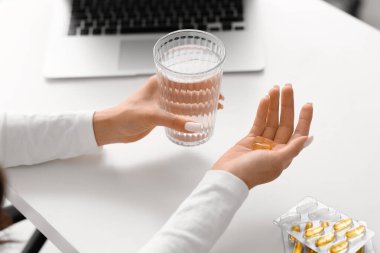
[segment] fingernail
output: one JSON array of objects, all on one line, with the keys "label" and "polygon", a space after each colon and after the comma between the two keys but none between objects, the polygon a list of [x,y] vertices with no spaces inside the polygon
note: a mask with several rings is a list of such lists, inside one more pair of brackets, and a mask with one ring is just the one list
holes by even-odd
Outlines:
[{"label": "fingernail", "polygon": [[200,123],[194,122],[188,122],[186,123],[185,124],[185,130],[192,132],[201,132],[201,128],[202,128]]},{"label": "fingernail", "polygon": [[306,103],[310,105],[313,106],[313,103],[311,102]]},{"label": "fingernail", "polygon": [[314,137],[312,136],[308,137],[308,138],[305,142],[303,146],[303,148],[305,148],[309,146],[313,141]]},{"label": "fingernail", "polygon": [[292,87],[292,84],[288,83],[289,84],[285,84],[285,86]]}]

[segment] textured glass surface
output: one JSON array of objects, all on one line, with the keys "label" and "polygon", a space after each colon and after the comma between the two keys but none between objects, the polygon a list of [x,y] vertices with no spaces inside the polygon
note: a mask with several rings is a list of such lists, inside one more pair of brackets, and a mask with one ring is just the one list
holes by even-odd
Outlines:
[{"label": "textured glass surface", "polygon": [[215,122],[222,75],[222,65],[225,58],[225,50],[222,42],[213,35],[201,31],[191,30],[182,30],[166,35],[157,42],[154,48],[154,56],[160,88],[161,96],[161,104],[162,108],[171,113],[191,119],[202,124],[202,131],[198,133],[183,133],[170,129],[166,129],[166,133],[169,139],[175,143],[180,145],[189,146],[198,145],[207,141],[212,135]]}]

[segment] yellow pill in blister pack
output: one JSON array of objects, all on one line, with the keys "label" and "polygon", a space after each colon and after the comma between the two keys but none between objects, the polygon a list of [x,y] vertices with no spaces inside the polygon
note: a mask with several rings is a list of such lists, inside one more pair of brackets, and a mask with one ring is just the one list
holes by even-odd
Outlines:
[{"label": "yellow pill in blister pack", "polygon": [[325,228],[329,227],[329,222],[327,221],[321,221],[321,226],[323,226]]},{"label": "yellow pill in blister pack", "polygon": [[294,247],[293,252],[294,253],[302,253],[303,251],[303,247],[301,243],[297,241]]},{"label": "yellow pill in blister pack", "polygon": [[299,225],[295,225],[292,227],[292,231],[296,232],[300,232],[301,230]]},{"label": "yellow pill in blister pack", "polygon": [[313,227],[313,222],[307,222],[305,226],[305,230],[307,230]]},{"label": "yellow pill in blister pack", "polygon": [[330,248],[330,253],[342,253],[347,252],[349,244],[348,245],[348,241],[342,241],[334,245]]},{"label": "yellow pill in blister pack", "polygon": [[352,218],[346,218],[348,219],[343,219],[334,224],[333,229],[337,232],[341,231],[351,226],[353,222]]},{"label": "yellow pill in blister pack", "polygon": [[[292,225],[291,231],[296,232],[300,232],[300,226],[298,225],[294,225],[293,227]],[[289,235],[289,240],[294,243],[295,241],[295,237],[291,235]]]},{"label": "yellow pill in blister pack", "polygon": [[356,253],[364,253],[364,247],[363,247],[359,249]]},{"label": "yellow pill in blister pack", "polygon": [[349,239],[354,239],[364,235],[366,229],[365,226],[361,225],[357,227],[349,230],[346,233],[346,237]]},{"label": "yellow pill in blister pack", "polygon": [[322,226],[317,226],[319,227],[310,228],[306,230],[304,234],[306,238],[311,238],[319,235],[324,231],[324,227]]},{"label": "yellow pill in blister pack", "polygon": [[335,234],[334,233],[330,233],[328,234],[323,236],[317,239],[316,243],[314,244],[318,247],[322,247],[332,242],[335,238]]}]

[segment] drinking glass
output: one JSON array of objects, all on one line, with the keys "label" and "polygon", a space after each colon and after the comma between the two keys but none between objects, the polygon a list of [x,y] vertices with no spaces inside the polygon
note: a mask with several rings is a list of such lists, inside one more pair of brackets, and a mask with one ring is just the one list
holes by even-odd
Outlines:
[{"label": "drinking glass", "polygon": [[156,67],[160,91],[160,106],[169,113],[185,117],[201,124],[201,131],[196,133],[184,133],[172,129],[166,128],[166,135],[173,142],[179,145],[186,146],[194,146],[204,143],[209,140],[212,135],[215,123],[223,71],[222,67],[226,56],[225,48],[222,41],[210,33],[196,30],[180,30],[168,34],[159,39],[155,45],[153,50],[153,54]]}]

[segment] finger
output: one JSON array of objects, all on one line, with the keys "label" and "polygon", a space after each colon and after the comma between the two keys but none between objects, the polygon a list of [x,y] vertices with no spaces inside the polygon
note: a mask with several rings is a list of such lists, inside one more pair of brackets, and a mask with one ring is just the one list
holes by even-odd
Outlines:
[{"label": "finger", "polygon": [[[304,147],[305,144],[308,144],[305,142],[309,140],[307,136],[302,136],[292,140],[282,148],[277,151],[278,153],[278,161],[282,166],[284,170],[294,158],[301,152]],[[311,142],[312,140],[312,136],[310,140]]]},{"label": "finger", "polygon": [[157,111],[159,112],[154,113],[151,117],[154,125],[167,127],[181,132],[188,133],[201,132],[202,128],[202,126],[200,123],[192,121],[191,119],[184,118],[162,110]]},{"label": "finger", "polygon": [[224,95],[222,94],[219,95],[219,100],[220,100],[224,101],[225,99]]},{"label": "finger", "polygon": [[[303,144],[302,149],[303,149],[309,146],[312,142],[314,138],[313,136],[309,136],[305,142]],[[286,169],[290,165],[294,157],[293,158],[285,162],[285,165],[281,168]],[[291,141],[292,143],[292,140]]]},{"label": "finger", "polygon": [[293,139],[297,138],[301,136],[307,136],[309,135],[310,127],[313,116],[313,105],[310,103],[306,103],[302,108],[299,116],[299,120],[295,131],[291,139]]},{"label": "finger", "polygon": [[294,127],[294,100],[293,89],[291,85],[292,84],[286,84],[282,90],[281,97],[281,109],[280,124],[275,137],[275,142],[284,144],[288,142],[293,133]]},{"label": "finger", "polygon": [[224,109],[224,105],[220,103],[218,103],[218,108],[216,109],[220,110]]},{"label": "finger", "polygon": [[133,96],[145,97],[150,96],[153,94],[155,94],[159,95],[158,91],[158,79],[157,75],[153,75],[148,78],[148,79],[138,90],[134,92]]},{"label": "finger", "polygon": [[262,135],[263,132],[265,128],[266,120],[269,104],[269,100],[270,100],[268,95],[267,95],[263,98],[262,98],[259,104],[254,122],[249,134],[252,135],[257,136]]},{"label": "finger", "polygon": [[274,86],[269,92],[270,100],[265,129],[263,135],[265,138],[273,140],[275,136],[276,132],[278,128],[279,114],[279,88],[278,86]]}]

